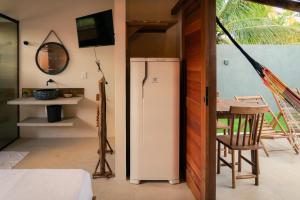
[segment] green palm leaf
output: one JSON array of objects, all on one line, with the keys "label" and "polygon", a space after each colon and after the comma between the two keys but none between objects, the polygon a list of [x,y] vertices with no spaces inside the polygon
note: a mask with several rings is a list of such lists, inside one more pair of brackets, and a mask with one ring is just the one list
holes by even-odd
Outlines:
[{"label": "green palm leaf", "polygon": [[[292,17],[299,17],[300,14],[289,11],[286,11],[274,17],[270,17],[270,14],[275,11],[270,7],[241,0],[217,0],[217,13],[221,21],[224,25],[238,42],[242,44],[296,44],[300,43],[300,25],[298,22],[291,24],[288,23],[288,20]],[[217,31],[217,43],[229,43],[228,38],[224,34],[218,26]]]}]

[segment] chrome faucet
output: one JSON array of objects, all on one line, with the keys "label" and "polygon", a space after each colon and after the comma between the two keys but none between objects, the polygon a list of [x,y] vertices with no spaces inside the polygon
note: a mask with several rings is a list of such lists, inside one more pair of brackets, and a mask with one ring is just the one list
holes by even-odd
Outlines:
[{"label": "chrome faucet", "polygon": [[51,83],[55,83],[55,81],[51,79],[50,79],[46,82],[46,86],[50,85],[48,84]]}]

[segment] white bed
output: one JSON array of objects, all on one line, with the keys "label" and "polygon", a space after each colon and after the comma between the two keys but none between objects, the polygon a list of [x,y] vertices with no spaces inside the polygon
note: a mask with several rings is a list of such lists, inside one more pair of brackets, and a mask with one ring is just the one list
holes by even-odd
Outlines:
[{"label": "white bed", "polygon": [[11,170],[0,170],[0,200],[92,200],[93,195],[92,191],[91,178],[89,173],[83,170],[77,169],[15,169]]}]

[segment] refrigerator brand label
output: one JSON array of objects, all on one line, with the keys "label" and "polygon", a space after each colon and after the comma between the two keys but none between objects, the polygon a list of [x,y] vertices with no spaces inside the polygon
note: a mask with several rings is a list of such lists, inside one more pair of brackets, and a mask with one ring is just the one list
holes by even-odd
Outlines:
[{"label": "refrigerator brand label", "polygon": [[152,83],[159,83],[159,79],[156,77],[152,79]]}]

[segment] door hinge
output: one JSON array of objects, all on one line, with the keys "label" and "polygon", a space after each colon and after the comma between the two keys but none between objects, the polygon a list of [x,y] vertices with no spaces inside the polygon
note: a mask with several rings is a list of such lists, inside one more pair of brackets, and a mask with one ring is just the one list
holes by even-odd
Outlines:
[{"label": "door hinge", "polygon": [[209,102],[209,90],[207,86],[206,88],[206,93],[205,98],[206,106],[208,106]]}]

